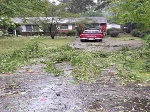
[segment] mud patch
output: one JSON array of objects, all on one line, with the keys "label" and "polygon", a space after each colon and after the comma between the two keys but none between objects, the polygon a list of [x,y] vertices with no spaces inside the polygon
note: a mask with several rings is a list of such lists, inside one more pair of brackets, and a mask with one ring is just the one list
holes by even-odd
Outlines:
[{"label": "mud patch", "polygon": [[[119,80],[115,72],[115,68],[113,65],[111,68],[105,69],[102,73],[104,75],[92,83],[77,83],[74,79],[70,74],[72,70],[72,68],[69,63],[63,63],[55,65],[65,72],[57,78],[54,74],[45,73],[43,69],[45,65],[43,64],[31,65],[27,66],[23,66],[18,69],[15,74],[5,75],[7,76],[1,75],[0,78],[0,86],[2,90],[0,94],[4,93],[4,95],[0,97],[0,108],[2,112],[117,112],[122,111],[127,112],[131,111],[132,112],[148,112],[150,105],[150,86],[130,85],[126,86],[119,83]],[[18,92],[14,94],[5,94],[5,91],[13,92],[16,91]]]},{"label": "mud patch", "polygon": [[125,111],[130,111],[130,110],[138,112],[148,112],[150,109],[150,99],[144,99],[136,97],[131,99],[130,99],[126,102],[123,104],[124,110]]},{"label": "mud patch", "polygon": [[[148,97],[150,96],[149,92],[150,86],[144,87],[146,89],[142,90],[143,87],[137,87],[136,89],[131,87],[124,86],[118,85],[105,84],[102,82],[97,81],[99,82],[97,82],[92,84],[82,85],[81,88],[83,95],[83,102],[84,100],[86,110],[88,110],[88,112],[122,112],[120,111],[126,112],[130,112],[128,111],[135,112],[148,112],[150,105],[150,100]],[[138,89],[142,89],[141,90],[140,92],[135,91]]]},{"label": "mud patch", "polygon": [[[39,112],[51,112],[49,111],[56,112],[60,112],[65,111],[63,112],[72,111],[77,112],[81,111],[82,104],[82,100],[78,97],[80,93],[78,93],[78,85],[74,80],[72,76],[70,76],[71,70],[70,72],[71,68],[70,65],[66,64],[60,64],[56,66],[58,66],[63,70],[65,74],[58,77],[56,77],[52,74],[46,73],[44,72],[43,67],[46,65],[40,64],[38,65],[34,65],[19,67],[21,68],[17,70],[15,74],[11,74],[10,76],[3,76],[1,81],[0,83],[2,84],[2,88],[6,88],[3,90],[19,91],[15,94],[5,94],[5,92],[2,93],[4,93],[3,97],[0,97],[0,107],[2,112],[27,112],[25,111],[32,112],[36,111]],[[15,81],[14,85],[10,84],[8,85],[6,84],[11,82],[11,80]],[[20,91],[22,87],[23,89],[24,87],[24,91]]]}]

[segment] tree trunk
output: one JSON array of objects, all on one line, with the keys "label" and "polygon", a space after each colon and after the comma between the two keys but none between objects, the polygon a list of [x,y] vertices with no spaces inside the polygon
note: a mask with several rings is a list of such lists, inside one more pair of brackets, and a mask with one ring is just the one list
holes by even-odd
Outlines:
[{"label": "tree trunk", "polygon": [[55,36],[53,35],[51,35],[51,39],[54,39]]}]

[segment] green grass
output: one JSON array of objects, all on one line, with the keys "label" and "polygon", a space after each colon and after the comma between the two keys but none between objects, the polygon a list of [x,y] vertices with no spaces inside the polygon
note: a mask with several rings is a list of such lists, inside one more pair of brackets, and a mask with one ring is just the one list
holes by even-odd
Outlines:
[{"label": "green grass", "polygon": [[0,38],[0,55],[3,54],[8,53],[12,52],[11,53],[15,50],[21,49],[21,48],[25,47],[25,46],[31,39],[30,38],[28,39],[24,37],[20,37],[16,38],[17,37],[12,37],[10,38]]},{"label": "green grass", "polygon": [[150,81],[150,75],[147,74],[150,74],[150,65],[149,67],[150,63],[149,60],[150,54],[150,50],[143,48],[142,49],[136,50],[124,51],[120,51],[116,53],[114,53],[111,55],[109,57],[110,62],[115,63],[116,66],[117,64],[118,74],[118,75],[122,76],[127,81],[134,82],[147,81],[145,82]]},{"label": "green grass", "polygon": [[57,37],[54,39],[49,38],[51,37],[6,37],[4,38],[0,38],[0,55],[7,53],[12,53],[16,50],[18,50],[25,47],[29,42],[36,41],[39,43],[40,47],[45,48],[43,49],[54,48],[59,47],[69,43],[73,41],[75,39],[72,37],[68,38],[62,37],[61,38]]},{"label": "green grass", "polygon": [[74,40],[73,36],[72,38],[70,38],[58,37],[54,39],[52,39],[49,37],[11,37],[12,38],[8,37],[4,38],[0,38],[0,73],[8,73],[13,72],[20,66],[25,64],[30,63],[30,59],[35,58],[43,57],[45,55],[49,54],[46,49],[51,49],[59,47],[66,45]]},{"label": "green grass", "polygon": [[[43,57],[49,59],[49,60],[44,61],[40,62],[46,64],[45,70],[48,72],[53,73],[57,76],[61,75],[63,71],[58,69],[54,64],[68,62],[73,66],[72,74],[77,80],[82,81],[90,81],[95,80],[102,75],[101,72],[104,69],[108,67],[113,63],[116,65],[117,69],[118,76],[121,76],[127,82],[149,82],[150,80],[150,58],[149,60],[150,54],[150,43],[146,46],[140,49],[132,50],[127,49],[123,49],[120,51],[107,53],[99,51],[95,52],[90,52],[82,50],[70,48],[67,44],[73,41],[75,39],[70,37],[66,38],[59,38],[53,39],[46,37],[18,37],[14,38],[6,38],[0,39],[1,45],[0,49],[4,52],[1,52],[0,59],[0,73],[6,73],[13,72],[20,66],[24,64],[29,64],[30,60]],[[5,53],[5,55],[1,54]]]},{"label": "green grass", "polygon": [[101,69],[107,66],[105,59],[100,58],[99,55],[101,54],[98,54],[98,55],[94,53],[95,54],[86,51],[74,49],[70,48],[72,47],[66,46],[61,47],[63,48],[57,48],[49,51],[50,53],[46,55],[49,59],[49,61],[45,62],[48,65],[45,68],[47,72],[49,72],[56,73],[56,77],[57,76],[63,73],[62,72],[54,67],[56,63],[61,63],[68,62],[72,65],[74,69],[73,68],[72,74],[74,77],[75,78],[80,81],[91,81],[96,79],[96,78],[101,76]]},{"label": "green grass", "polygon": [[[55,75],[62,74],[62,72],[57,72],[61,70],[58,70],[53,66],[57,63],[70,62],[74,69],[73,68],[72,74],[74,77],[75,78],[80,81],[90,81],[95,80],[102,75],[101,72],[104,69],[112,65],[111,64],[111,63],[115,64],[118,75],[119,76],[123,77],[124,81],[128,83],[139,82],[149,82],[150,80],[150,71],[148,66],[147,65],[150,62],[146,63],[144,62],[149,59],[149,57],[150,51],[147,52],[147,50],[143,48],[143,49],[138,50],[126,51],[120,51],[112,53],[98,52],[90,52],[79,50],[73,49],[68,46],[64,46],[63,48],[58,48],[54,50],[50,50],[51,53],[50,53],[46,55],[46,56],[51,59],[47,62],[46,61],[47,66],[45,68],[48,72],[52,72],[52,70],[54,70],[53,73],[58,73]],[[52,61],[53,63],[53,64],[51,63]]]},{"label": "green grass", "polygon": [[76,38],[74,37],[55,37],[55,39],[51,39],[50,37],[45,37],[47,38],[39,37],[41,38],[36,38],[33,40],[39,42],[40,46],[47,49],[51,48],[55,48],[60,47],[64,45],[69,44],[71,42]]},{"label": "green grass", "polygon": [[[123,41],[134,40],[138,40],[142,41],[142,38],[136,37],[134,37],[129,34],[119,34],[119,36],[117,37],[111,37],[114,39]],[[106,36],[109,38],[111,36]]]}]

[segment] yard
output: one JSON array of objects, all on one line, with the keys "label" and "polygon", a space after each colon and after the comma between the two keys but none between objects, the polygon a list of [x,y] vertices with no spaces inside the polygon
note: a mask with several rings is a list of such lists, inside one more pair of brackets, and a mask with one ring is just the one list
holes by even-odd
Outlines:
[{"label": "yard", "polygon": [[70,112],[68,111],[77,112],[108,112],[131,111],[139,111],[148,112],[150,109],[150,85],[149,50],[145,44],[145,40],[127,35],[122,35],[117,38],[105,37],[102,42],[85,42],[81,43],[78,38],[72,37],[58,37],[53,40],[47,37],[14,37],[0,38],[0,76],[0,107],[2,112],[23,112],[27,111],[31,112],[36,111],[43,112],[47,112],[51,111],[56,112]]},{"label": "yard", "polygon": [[1,36],[0,41],[0,55],[4,54],[5,53],[11,52],[11,53],[16,50],[23,48],[30,42],[36,41],[40,43],[40,47],[47,48],[45,49],[50,48],[59,47],[66,44],[71,43],[69,42],[73,41],[73,38],[69,38],[63,37],[65,38],[61,38],[55,37],[57,38],[52,40],[50,37],[38,37],[34,36],[36,37],[10,37],[2,38]]}]

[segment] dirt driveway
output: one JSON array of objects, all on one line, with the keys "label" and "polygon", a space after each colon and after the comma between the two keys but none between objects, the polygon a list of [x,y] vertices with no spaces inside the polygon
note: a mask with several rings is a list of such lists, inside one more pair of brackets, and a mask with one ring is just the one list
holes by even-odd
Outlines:
[{"label": "dirt driveway", "polygon": [[102,42],[95,42],[89,41],[91,42],[87,41],[89,42],[80,42],[80,40],[81,39],[77,38],[76,39],[71,45],[73,48],[84,49],[88,51],[103,51],[107,52],[119,50],[123,48],[124,47],[128,47],[130,49],[141,47],[143,44],[140,40],[133,40],[135,39],[127,40],[119,40],[118,38],[118,40],[114,38],[108,37],[110,38],[105,37]]},{"label": "dirt driveway", "polygon": [[[149,112],[150,108],[150,86],[147,85],[143,86],[142,84],[128,85],[123,85],[122,80],[124,80],[116,76],[110,78],[114,68],[113,66],[103,71],[103,76],[96,81],[92,83],[79,83],[70,75],[72,68],[68,63],[58,64],[57,66],[64,70],[64,74],[56,78],[53,74],[46,73],[43,69],[45,65],[39,63],[35,64],[21,67],[13,74],[0,74],[0,112],[130,112]],[[110,44],[104,39],[103,43],[88,42],[82,43],[76,41],[80,41],[78,39],[71,45],[76,46],[78,43],[77,48],[83,46],[88,46],[85,48],[91,51],[94,46],[92,45],[97,45],[96,48],[102,47],[99,44],[108,45]],[[142,43],[138,42],[137,46],[142,45]],[[113,45],[116,45],[115,42],[113,42]],[[101,48],[106,49],[104,46]],[[117,45],[118,45],[122,42],[120,42]]]}]

